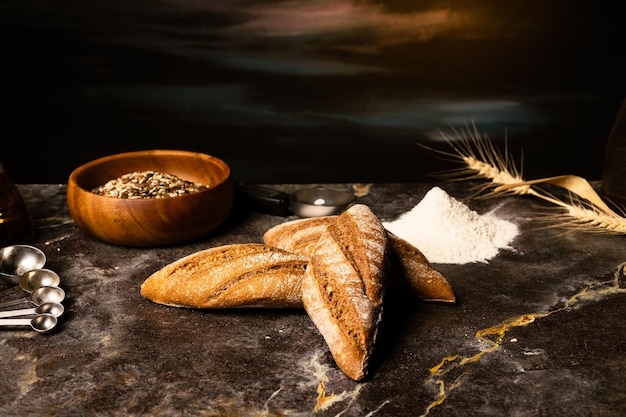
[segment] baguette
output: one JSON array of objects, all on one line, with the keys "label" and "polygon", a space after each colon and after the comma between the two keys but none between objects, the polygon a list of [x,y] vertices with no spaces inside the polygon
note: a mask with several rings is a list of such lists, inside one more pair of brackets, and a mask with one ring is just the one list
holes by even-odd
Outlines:
[{"label": "baguette", "polygon": [[309,258],[259,243],[225,245],[204,250],[189,255],[165,266],[148,277],[141,286],[140,292],[142,296],[160,304],[179,307],[202,308],[259,307],[302,307],[301,284]]},{"label": "baguette", "polygon": [[387,262],[387,236],[384,228],[378,219],[366,205],[356,204],[340,215],[324,229],[316,244],[302,282],[302,297],[305,310],[324,338],[337,365],[347,376],[356,381],[362,380],[367,377],[369,361],[374,349],[378,328],[382,315],[385,269]]},{"label": "baguette", "polygon": [[322,233],[328,226],[336,221],[337,215],[327,216],[309,218],[303,218],[281,223],[267,230],[262,237],[265,244],[291,252],[309,257],[313,254],[314,249]]},{"label": "baguette", "polygon": [[[454,303],[456,298],[451,286],[445,277],[434,268],[424,254],[412,244],[389,231],[386,231],[390,247],[390,284],[401,290],[405,290],[411,295],[422,300]],[[337,216],[328,216],[324,217],[297,219],[279,224],[267,230],[263,236],[264,242],[269,245],[310,257],[317,242],[325,228],[336,221]]]},{"label": "baguette", "polygon": [[427,301],[433,301],[454,303],[456,298],[451,286],[445,277],[433,267],[425,255],[417,248],[410,243],[387,230],[388,241],[391,247],[391,268],[393,272],[389,275],[395,278],[394,283],[401,289],[405,288],[415,297]]}]

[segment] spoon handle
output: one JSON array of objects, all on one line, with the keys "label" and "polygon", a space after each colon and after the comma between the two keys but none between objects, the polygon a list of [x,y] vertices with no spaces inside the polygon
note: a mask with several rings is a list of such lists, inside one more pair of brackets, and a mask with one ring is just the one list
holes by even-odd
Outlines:
[{"label": "spoon handle", "polygon": [[27,302],[30,302],[30,299],[26,297],[24,298],[23,298],[15,300],[7,301],[0,303],[0,308],[5,307],[17,305]]},{"label": "spoon handle", "polygon": [[18,309],[14,310],[0,311],[0,318],[11,317],[15,317],[19,316],[37,314],[36,308],[28,308],[24,309]]},{"label": "spoon handle", "polygon": [[16,318],[12,319],[1,319],[0,322],[0,326],[19,326],[24,325],[31,326],[32,318]]}]

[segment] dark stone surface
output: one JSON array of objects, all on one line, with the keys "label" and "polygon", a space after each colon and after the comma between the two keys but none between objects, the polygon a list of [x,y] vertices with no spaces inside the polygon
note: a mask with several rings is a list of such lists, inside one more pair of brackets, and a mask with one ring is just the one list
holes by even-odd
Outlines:
[{"label": "dark stone surface", "polygon": [[[205,311],[161,306],[139,296],[139,286],[149,275],[166,264],[198,250],[223,244],[261,241],[264,230],[288,219],[236,209],[227,225],[206,239],[180,246],[150,249],[133,249],[108,245],[83,234],[74,224],[65,205],[65,185],[22,185],[18,186],[34,218],[38,234],[33,243],[48,255],[47,267],[60,274],[67,297],[59,328],[47,335],[21,329],[0,328],[0,362],[2,367],[0,416],[148,415],[215,416],[419,416],[623,416],[626,412],[626,291],[623,277],[614,280],[615,270],[626,260],[625,237],[547,229],[535,221],[538,214],[553,208],[529,196],[470,201],[466,183],[439,185],[480,213],[497,207],[499,216],[519,224],[521,232],[513,243],[515,250],[503,252],[487,263],[433,265],[451,282],[459,301],[453,305],[422,302],[389,292],[372,377],[361,385],[350,380],[336,367],[321,335],[303,310],[239,310]],[[412,208],[434,184],[374,184],[360,202],[367,204],[385,222]],[[315,409],[322,382],[329,401],[316,413]],[[275,186],[290,192],[296,185]]]}]

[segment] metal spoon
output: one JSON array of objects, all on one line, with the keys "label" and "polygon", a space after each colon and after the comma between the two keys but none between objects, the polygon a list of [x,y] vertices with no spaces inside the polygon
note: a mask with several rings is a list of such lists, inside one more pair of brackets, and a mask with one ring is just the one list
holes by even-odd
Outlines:
[{"label": "metal spoon", "polygon": [[46,257],[44,253],[39,249],[29,245],[11,245],[0,249],[0,279],[9,284],[15,285],[19,283],[20,276],[33,269],[41,268],[45,265]]},{"label": "metal spoon", "polygon": [[[45,286],[59,286],[60,282],[60,276],[53,271],[48,269],[33,269],[23,274],[20,278],[19,283],[19,287],[26,292],[31,293],[38,288]],[[0,291],[0,298],[11,293],[15,292],[16,286]]]},{"label": "metal spoon", "polygon": [[53,315],[58,318],[64,313],[64,306],[59,303],[51,302],[42,304],[36,307],[21,309],[2,311],[0,313],[0,318],[11,317],[15,317],[35,314],[40,315],[45,313]]},{"label": "metal spoon", "polygon": [[0,303],[0,307],[6,307],[16,305],[27,302],[30,302],[35,305],[38,306],[45,303],[50,303],[52,302],[61,303],[65,297],[65,291],[59,287],[49,286],[44,286],[46,287],[41,287],[32,292],[30,296],[15,300],[8,301]]},{"label": "metal spoon", "polygon": [[12,319],[4,319],[0,320],[0,326],[23,326],[27,325],[37,332],[42,333],[47,332],[51,330],[57,325],[58,321],[57,317],[51,314],[45,313],[37,316],[31,319],[30,318]]},{"label": "metal spoon", "polygon": [[27,272],[21,276],[19,286],[25,291],[31,293],[38,288],[46,286],[53,287],[58,287],[60,283],[60,278],[58,274],[51,270],[47,269],[34,269]]}]

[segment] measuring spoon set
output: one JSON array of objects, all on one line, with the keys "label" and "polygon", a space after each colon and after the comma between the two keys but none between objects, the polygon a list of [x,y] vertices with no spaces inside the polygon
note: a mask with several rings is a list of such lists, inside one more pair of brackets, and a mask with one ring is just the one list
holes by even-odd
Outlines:
[{"label": "measuring spoon set", "polygon": [[[25,327],[40,333],[45,333],[54,329],[58,323],[58,319],[64,312],[64,307],[62,303],[65,298],[65,292],[60,286],[60,276],[52,270],[44,268],[46,257],[42,251],[32,246],[26,245],[12,245],[0,249],[0,279],[11,286],[0,291],[0,300],[7,296],[8,300],[0,301],[0,327]],[[14,308],[20,306],[24,308]]]}]

